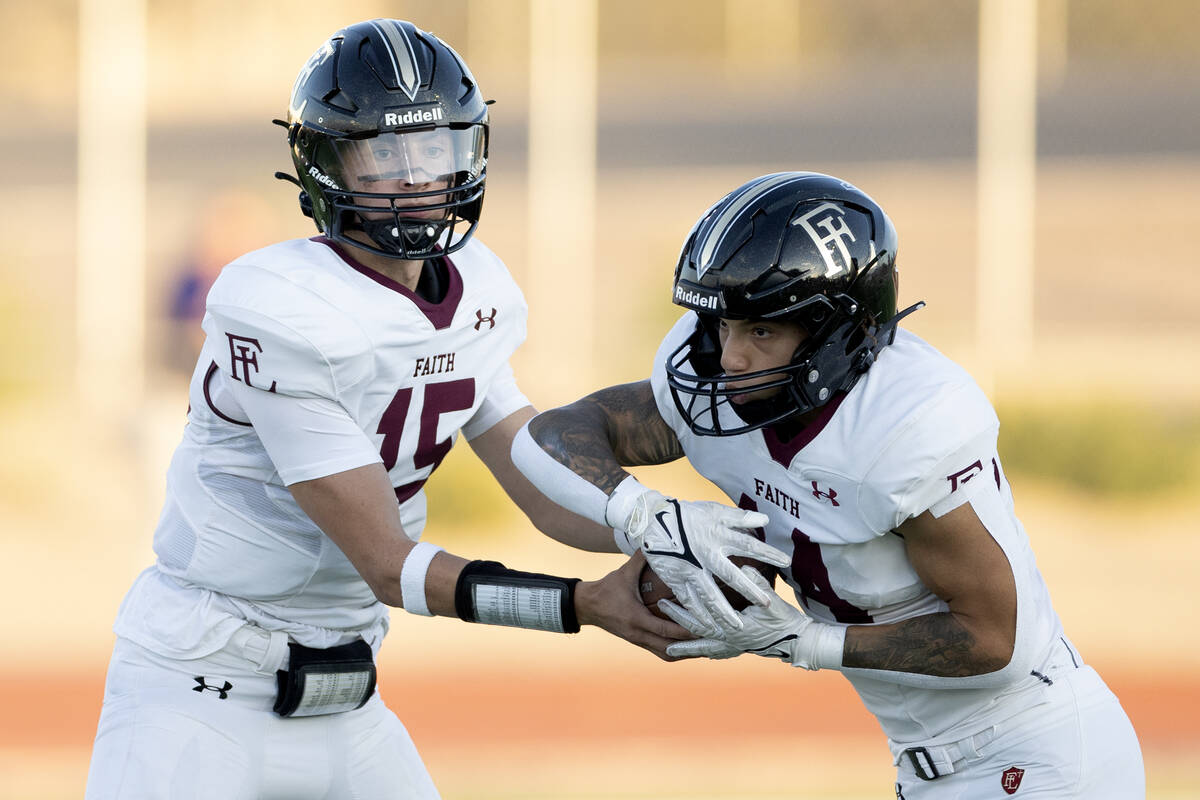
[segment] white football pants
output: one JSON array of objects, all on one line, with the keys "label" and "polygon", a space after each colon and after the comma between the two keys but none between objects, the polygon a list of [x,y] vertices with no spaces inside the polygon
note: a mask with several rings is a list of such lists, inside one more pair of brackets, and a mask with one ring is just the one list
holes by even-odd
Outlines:
[{"label": "white football pants", "polygon": [[376,800],[435,800],[439,795],[406,729],[376,693],[361,709],[336,714],[282,719],[272,711],[276,690],[276,676],[259,672],[240,647],[233,644],[210,656],[194,660],[167,659],[119,637],[111,660],[86,791],[86,800],[318,800]]},{"label": "white football pants", "polygon": [[978,749],[978,755],[956,763],[954,772],[929,781],[919,778],[907,756],[899,761],[896,794],[903,800],[974,800],[978,798],[1014,798],[1018,800],[1066,800],[1073,797],[1091,800],[1144,800],[1146,795],[1144,764],[1135,731],[1115,695],[1090,666],[1061,665],[1046,671],[1053,684],[1050,688],[1051,701],[1031,708],[1000,724],[998,736]]}]

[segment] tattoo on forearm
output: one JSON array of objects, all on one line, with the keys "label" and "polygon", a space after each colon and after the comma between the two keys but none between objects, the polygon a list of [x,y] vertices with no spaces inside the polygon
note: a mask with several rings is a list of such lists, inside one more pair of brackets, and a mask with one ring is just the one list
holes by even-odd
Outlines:
[{"label": "tattoo on forearm", "polygon": [[1006,661],[977,651],[977,638],[949,612],[919,616],[896,624],[876,627],[855,625],[853,635],[847,636],[844,654],[844,666],[918,673],[944,677],[962,677],[992,672],[1005,666]]},{"label": "tattoo on forearm", "polygon": [[530,433],[542,448],[557,460],[608,494],[627,476],[622,466],[661,464],[681,458],[683,452],[676,436],[659,414],[648,381],[601,390],[570,405],[542,413],[530,423]]}]

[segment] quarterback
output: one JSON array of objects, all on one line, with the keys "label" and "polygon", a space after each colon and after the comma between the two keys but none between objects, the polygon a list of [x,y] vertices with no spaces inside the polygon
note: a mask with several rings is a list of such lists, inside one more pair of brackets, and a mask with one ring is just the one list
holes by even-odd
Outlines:
[{"label": "quarterback", "polygon": [[692,635],[647,611],[636,594],[637,561],[593,582],[509,569],[495,561],[468,561],[419,540],[427,517],[423,487],[461,432],[504,489],[543,532],[580,549],[617,552],[612,530],[580,518],[542,496],[510,462],[511,441],[534,411],[516,383],[508,360],[525,336],[525,300],[502,262],[473,236],[483,201],[489,128],[486,102],[466,65],[449,46],[407,22],[378,18],[339,30],[305,64],[294,85],[285,127],[302,210],[314,219],[320,235],[271,245],[238,258],[224,268],[208,295],[203,327],[207,337],[191,381],[187,425],[168,471],[166,497],[154,537],[155,563],[138,577],[121,605],[86,794],[92,800],[119,798],[437,798],[437,792],[405,728],[376,692],[375,658],[388,627],[388,605],[419,615],[456,616],[471,622],[571,633],[590,623],[667,658],[666,645]]},{"label": "quarterback", "polygon": [[[814,173],[790,172],[761,176],[728,193],[699,220],[685,242],[675,271],[674,301],[688,310],[664,337],[648,380],[607,389],[535,417],[514,440],[513,460],[530,479],[567,508],[618,528],[617,541],[627,552],[670,550],[657,542],[673,500],[642,485],[622,468],[686,458],[739,508],[757,515],[758,534],[788,557],[780,573],[804,612],[779,597],[755,569],[743,568],[761,593],[741,614],[695,588],[700,578],[660,573],[679,601],[659,600],[659,608],[700,638],[668,645],[671,656],[726,658],[750,652],[811,670],[843,671],[886,734],[897,769],[896,796],[905,800],[1020,797],[1132,800],[1146,795],[1138,738],[1117,699],[1065,634],[1034,559],[997,452],[998,420],[985,395],[962,369],[897,323],[922,304],[897,312],[897,235],[890,220],[871,198],[842,180]],[[676,559],[703,570],[711,551],[677,546]],[[687,542],[686,519],[674,538]]]}]

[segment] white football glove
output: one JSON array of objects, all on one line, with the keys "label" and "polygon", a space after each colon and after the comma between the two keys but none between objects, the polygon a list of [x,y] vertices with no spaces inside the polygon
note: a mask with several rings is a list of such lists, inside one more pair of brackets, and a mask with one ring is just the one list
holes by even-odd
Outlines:
[{"label": "white football glove", "polygon": [[679,602],[701,621],[712,629],[741,627],[741,620],[713,579],[714,575],[755,604],[768,605],[775,594],[749,578],[729,560],[729,556],[744,556],[778,567],[786,567],[790,562],[789,555],[755,538],[753,531],[769,522],[765,514],[733,508],[714,502],[682,502],[645,488],[630,477],[610,496],[608,522],[625,532],[632,549],[641,548],[651,568],[671,589]]},{"label": "white football glove", "polygon": [[816,622],[774,593],[765,578],[753,567],[743,567],[742,573],[762,590],[775,598],[768,606],[752,605],[740,614],[742,625],[736,628],[711,624],[691,614],[684,608],[668,600],[659,601],[658,606],[676,622],[702,638],[670,644],[667,649],[668,655],[681,658],[698,657],[721,659],[733,657],[745,652],[780,659],[807,670],[841,667],[845,633],[845,627]]}]

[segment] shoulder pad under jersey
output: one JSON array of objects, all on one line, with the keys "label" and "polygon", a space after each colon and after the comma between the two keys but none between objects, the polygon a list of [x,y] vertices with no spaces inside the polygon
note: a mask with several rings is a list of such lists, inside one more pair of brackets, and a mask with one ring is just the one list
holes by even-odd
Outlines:
[{"label": "shoulder pad under jersey", "polygon": [[203,326],[221,371],[256,388],[295,396],[338,398],[347,387],[368,379],[373,366],[369,339],[355,320],[285,272],[262,267],[240,260],[226,266],[210,290]]},{"label": "shoulder pad under jersey", "polygon": [[911,407],[901,403],[907,412],[891,421],[893,435],[883,442],[881,451],[865,476],[860,492],[860,510],[869,526],[879,534],[894,529],[908,519],[917,516],[956,493],[964,500],[974,491],[992,481],[999,422],[986,394],[964,373],[959,373],[960,379],[920,388],[926,400]]}]

